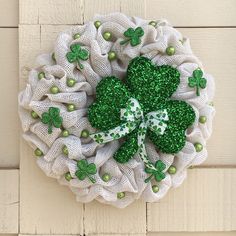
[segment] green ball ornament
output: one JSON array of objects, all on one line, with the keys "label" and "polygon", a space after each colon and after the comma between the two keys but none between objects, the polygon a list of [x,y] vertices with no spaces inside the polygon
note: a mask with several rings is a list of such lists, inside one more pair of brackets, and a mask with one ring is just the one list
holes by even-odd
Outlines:
[{"label": "green ball ornament", "polygon": [[38,72],[38,79],[40,80],[44,78],[45,78],[45,73],[44,72],[40,72],[39,74]]},{"label": "green ball ornament", "polygon": [[94,24],[97,29],[101,26],[101,21],[95,21]]},{"label": "green ball ornament", "polygon": [[52,60],[55,61],[56,61],[55,54],[53,51],[51,58],[52,56]]},{"label": "green ball ornament", "polygon": [[75,105],[73,104],[68,104],[67,107],[67,111],[70,112],[74,111],[75,109]]},{"label": "green ball ornament", "polygon": [[117,194],[117,198],[120,199],[124,198],[125,196],[125,192],[118,192]]},{"label": "green ball ornament", "polygon": [[76,33],[73,37],[74,41],[75,40],[80,38],[80,34],[78,33]]},{"label": "green ball ornament", "polygon": [[206,123],[207,119],[207,117],[205,116],[200,116],[199,118],[199,122],[203,124]]},{"label": "green ball ornament", "polygon": [[112,36],[113,35],[109,32],[105,32],[103,33],[103,37],[106,41],[110,41],[110,40]]},{"label": "green ball ornament", "polygon": [[200,143],[195,143],[194,145],[196,152],[201,152],[203,148],[203,145]]},{"label": "green ball ornament", "polygon": [[172,46],[170,46],[166,48],[166,54],[169,56],[171,56],[175,54],[175,48]]},{"label": "green ball ornament", "polygon": [[175,174],[177,170],[175,166],[171,165],[168,170],[168,173],[172,175]]},{"label": "green ball ornament", "polygon": [[89,136],[89,131],[87,130],[82,130],[81,135],[82,138],[88,138]]},{"label": "green ball ornament", "polygon": [[69,131],[67,130],[63,130],[62,133],[63,138],[64,137],[68,137],[69,135]]},{"label": "green ball ornament", "polygon": [[108,59],[111,61],[116,59],[116,57],[117,57],[115,52],[114,51],[110,51],[108,54]]},{"label": "green ball ornament", "polygon": [[35,156],[39,157],[43,156],[43,152],[38,148],[37,149],[36,148],[34,152]]},{"label": "green ball ornament", "polygon": [[109,182],[111,178],[110,174],[106,173],[102,176],[102,180],[105,182]]},{"label": "green ball ornament", "polygon": [[67,172],[65,175],[65,179],[68,181],[71,181],[69,180],[73,179],[70,173],[71,172]]},{"label": "green ball ornament", "polygon": [[152,187],[152,191],[155,193],[157,193],[159,191],[159,187],[157,185],[153,185]]},{"label": "green ball ornament", "polygon": [[70,78],[68,79],[67,80],[67,86],[69,87],[73,87],[75,85],[76,81],[74,79]]},{"label": "green ball ornament", "polygon": [[66,83],[68,87],[73,87],[75,85],[76,81],[73,79],[67,79]]},{"label": "green ball ornament", "polygon": [[50,88],[50,92],[53,94],[55,94],[59,93],[59,88],[57,86],[53,86]]},{"label": "green ball ornament", "polygon": [[31,116],[34,120],[35,119],[39,118],[38,114],[34,111],[31,111]]},{"label": "green ball ornament", "polygon": [[149,24],[150,25],[154,27],[158,26],[157,25],[157,22],[155,21],[150,21]]},{"label": "green ball ornament", "polygon": [[69,151],[68,153],[68,149],[65,145],[62,150],[63,154],[68,155]]}]

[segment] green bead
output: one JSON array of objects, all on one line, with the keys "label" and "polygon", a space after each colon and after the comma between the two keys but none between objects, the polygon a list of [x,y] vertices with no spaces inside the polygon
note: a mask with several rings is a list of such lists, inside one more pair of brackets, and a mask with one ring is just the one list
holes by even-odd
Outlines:
[{"label": "green bead", "polygon": [[56,61],[55,54],[53,51],[52,56],[52,60]]},{"label": "green bead", "polygon": [[111,61],[116,59],[116,57],[117,57],[115,52],[114,51],[110,51],[108,54],[108,59]]},{"label": "green bead", "polygon": [[196,152],[201,152],[203,148],[203,145],[200,143],[195,143],[194,145]]},{"label": "green bead", "polygon": [[172,175],[175,174],[177,170],[175,166],[171,165],[168,170],[168,173]]},{"label": "green bead", "polygon": [[97,29],[101,26],[101,22],[99,21],[95,21],[94,24]]},{"label": "green bead", "polygon": [[67,172],[65,175],[65,179],[68,181],[71,181],[69,180],[73,179],[70,173],[71,172]]},{"label": "green bead", "polygon": [[166,54],[170,56],[174,55],[175,53],[175,48],[172,46],[170,46],[166,48]]},{"label": "green bead", "polygon": [[69,131],[67,130],[63,130],[62,133],[63,138],[64,137],[68,137],[69,135]]},{"label": "green bead", "polygon": [[38,114],[34,111],[31,111],[31,116],[34,120],[35,119],[39,118]]},{"label": "green bead", "polygon": [[159,187],[157,185],[153,185],[152,187],[152,191],[155,193],[157,193],[159,191]]},{"label": "green bead", "polygon": [[39,157],[43,155],[43,153],[38,147],[37,150],[36,148],[34,152],[35,156]]},{"label": "green bead", "polygon": [[125,192],[118,192],[117,194],[117,198],[120,199],[124,198],[125,196]]},{"label": "green bead", "polygon": [[67,111],[71,112],[75,110],[75,105],[73,104],[68,104],[67,107]]},{"label": "green bead", "polygon": [[68,155],[68,149],[65,145],[62,150],[65,155]]},{"label": "green bead", "polygon": [[67,86],[69,87],[73,87],[75,85],[76,81],[74,79],[70,78],[68,79],[67,80]]},{"label": "green bead", "polygon": [[53,86],[50,88],[50,92],[53,94],[55,94],[59,93],[59,88],[57,86]]},{"label": "green bead", "polygon": [[44,72],[40,72],[39,74],[38,72],[38,79],[41,80],[43,78],[45,78],[45,73]]},{"label": "green bead", "polygon": [[111,177],[110,174],[106,173],[102,176],[102,180],[105,182],[106,182],[110,181]]},{"label": "green bead", "polygon": [[103,34],[103,38],[107,41],[109,41],[111,39],[112,35],[110,32],[104,32]]},{"label": "green bead", "polygon": [[73,37],[74,41],[75,40],[80,38],[80,34],[78,33],[76,33]]},{"label": "green bead", "polygon": [[207,117],[205,116],[200,116],[199,118],[199,122],[203,124],[206,123],[207,119]]},{"label": "green bead", "polygon": [[149,24],[150,25],[154,27],[156,27],[157,23],[156,21],[150,21]]},{"label": "green bead", "polygon": [[82,130],[81,135],[82,138],[88,138],[89,136],[89,131],[87,130]]},{"label": "green bead", "polygon": [[211,106],[214,106],[213,100],[212,102],[209,102],[210,107]]}]

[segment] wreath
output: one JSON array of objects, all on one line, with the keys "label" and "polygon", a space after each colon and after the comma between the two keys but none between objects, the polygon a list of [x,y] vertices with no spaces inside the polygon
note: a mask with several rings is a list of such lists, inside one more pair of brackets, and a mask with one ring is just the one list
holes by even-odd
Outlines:
[{"label": "wreath", "polygon": [[29,79],[25,89],[19,95],[19,112],[24,133],[23,137],[34,149],[37,163],[47,176],[55,178],[62,184],[68,186],[75,194],[78,201],[89,202],[95,199],[101,202],[124,208],[138,198],[151,202],[157,201],[165,195],[170,187],[176,187],[180,185],[186,176],[187,168],[201,163],[207,158],[206,141],[210,136],[212,129],[212,121],[215,111],[212,102],[214,94],[214,81],[211,75],[205,73],[200,61],[193,53],[188,39],[184,37],[165,20],[148,21],[135,17],[128,17],[120,13],[115,13],[104,16],[98,15],[94,20],[82,25],[75,26],[59,34],[54,47],[54,52],[41,55],[37,58],[37,65],[29,74]]}]

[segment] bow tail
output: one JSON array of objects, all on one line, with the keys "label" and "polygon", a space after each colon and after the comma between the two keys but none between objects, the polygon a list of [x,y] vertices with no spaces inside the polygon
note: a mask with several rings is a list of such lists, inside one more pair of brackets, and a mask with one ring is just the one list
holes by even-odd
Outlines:
[{"label": "bow tail", "polygon": [[125,136],[133,131],[136,127],[136,123],[134,122],[126,122],[114,128],[107,131],[94,133],[95,134],[90,134],[90,137],[95,141],[100,144],[107,143],[111,141],[119,139]]},{"label": "bow tail", "polygon": [[151,169],[156,170],[155,166],[153,164],[148,158],[148,157],[145,146],[144,141],[146,136],[147,128],[147,124],[144,122],[142,122],[139,127],[138,134],[138,145],[140,149],[139,150],[139,154],[141,159],[144,163],[147,168]]}]

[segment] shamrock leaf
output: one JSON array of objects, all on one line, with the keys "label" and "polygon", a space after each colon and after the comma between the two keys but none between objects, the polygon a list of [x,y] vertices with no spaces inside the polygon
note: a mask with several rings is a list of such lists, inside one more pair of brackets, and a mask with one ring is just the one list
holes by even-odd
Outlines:
[{"label": "shamrock leaf", "polygon": [[98,84],[96,88],[96,102],[92,104],[89,108],[88,113],[88,118],[92,126],[100,130],[106,131],[107,130],[121,124],[122,122],[120,119],[120,108],[125,106],[128,100],[131,96],[126,86],[122,82],[122,81],[115,77],[111,76],[112,77],[107,77],[102,79]]},{"label": "shamrock leaf", "polygon": [[199,68],[193,71],[193,77],[189,77],[188,79],[188,83],[189,87],[193,88],[196,87],[196,92],[197,96],[200,96],[199,88],[203,89],[207,87],[206,86],[207,82],[205,78],[201,77],[203,76],[203,73],[201,69]]},{"label": "shamrock leaf", "polygon": [[78,169],[75,173],[75,174],[79,180],[83,181],[87,176],[91,182],[94,183],[97,181],[90,175],[95,175],[97,173],[97,169],[95,164],[93,163],[91,163],[89,164],[86,159],[82,159],[82,160],[77,161],[77,165]]},{"label": "shamrock leaf", "polygon": [[54,107],[50,107],[48,112],[44,112],[41,119],[42,123],[47,124],[48,124],[48,133],[51,134],[52,132],[52,126],[57,127],[55,128],[60,128],[62,124],[63,119],[62,118],[60,115],[60,111],[59,108]]},{"label": "shamrock leaf", "polygon": [[156,161],[155,166],[156,170],[146,167],[145,170],[146,173],[151,175],[146,179],[145,180],[146,184],[148,182],[154,177],[157,182],[159,182],[163,179],[165,178],[165,173],[163,173],[163,172],[166,167],[166,166],[161,160],[157,160],[159,161]]},{"label": "shamrock leaf", "polygon": [[163,135],[158,135],[150,130],[148,130],[148,136],[153,143],[158,147],[158,149],[164,153],[171,153],[173,154],[178,152],[184,147],[186,138],[185,134],[185,130],[194,122],[195,118],[195,114],[193,109],[190,105],[183,101],[168,100],[164,102],[157,105],[158,109],[163,109],[163,108],[167,109],[169,120],[167,123],[167,127]]},{"label": "shamrock leaf", "polygon": [[67,60],[71,63],[77,62],[79,65],[80,69],[83,69],[83,65],[80,62],[80,60],[86,61],[89,57],[89,52],[86,50],[82,48],[80,44],[74,44],[70,46],[71,52],[69,52],[66,54]]},{"label": "shamrock leaf", "polygon": [[[148,129],[146,136],[154,143],[157,148],[164,153],[169,153],[174,154],[178,152],[182,149],[186,142],[185,131],[195,121],[195,114],[193,108],[184,101],[171,100],[171,97],[178,87],[180,82],[180,74],[178,70],[168,65],[156,66],[148,59],[144,57],[135,57],[129,64],[126,77],[124,83],[116,77],[107,77],[102,79],[97,86],[96,91],[96,101],[88,108],[88,118],[92,126],[102,131],[107,131],[124,123],[120,118],[120,112],[122,108],[126,108],[127,101],[132,97],[138,100],[144,114],[144,116],[150,112],[166,109],[168,116],[167,126],[163,134]],[[145,133],[144,129],[139,131],[139,126],[130,133],[124,137],[124,140],[114,155],[115,160],[121,163],[126,163],[134,156],[139,149],[137,138],[138,134]]]},{"label": "shamrock leaf", "polygon": [[176,90],[180,82],[180,74],[178,70],[168,65],[157,66],[148,59],[144,57],[137,57],[130,61],[127,71],[126,81],[125,81],[127,85],[132,92],[132,94],[143,106],[144,112],[146,113],[157,110],[157,105],[162,103],[171,97],[171,96]]},{"label": "shamrock leaf", "polygon": [[129,28],[124,32],[124,36],[128,39],[126,39],[120,42],[121,45],[125,44],[130,41],[131,46],[136,46],[141,43],[141,39],[140,39],[144,34],[144,32],[142,28],[140,27],[135,28],[137,29]]}]

